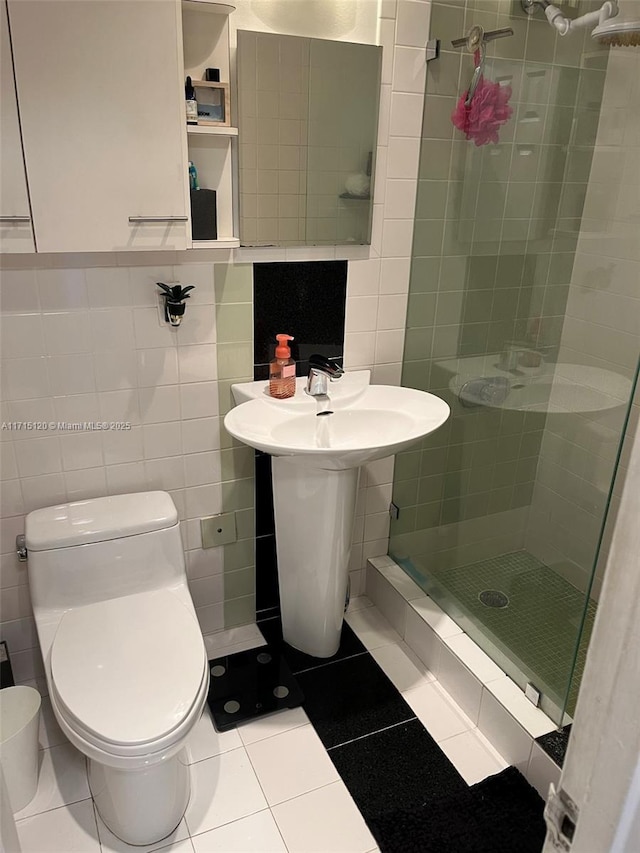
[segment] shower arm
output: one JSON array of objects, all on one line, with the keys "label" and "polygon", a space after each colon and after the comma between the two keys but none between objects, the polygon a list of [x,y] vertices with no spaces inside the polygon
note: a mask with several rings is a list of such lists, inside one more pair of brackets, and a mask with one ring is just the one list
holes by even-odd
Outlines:
[{"label": "shower arm", "polygon": [[522,5],[525,12],[530,15],[534,12],[536,6],[542,7],[549,22],[562,37],[578,29],[598,26],[604,24],[618,14],[618,7],[615,0],[606,0],[599,10],[587,13],[575,19],[570,19],[563,15],[562,11],[547,0],[522,0]]}]

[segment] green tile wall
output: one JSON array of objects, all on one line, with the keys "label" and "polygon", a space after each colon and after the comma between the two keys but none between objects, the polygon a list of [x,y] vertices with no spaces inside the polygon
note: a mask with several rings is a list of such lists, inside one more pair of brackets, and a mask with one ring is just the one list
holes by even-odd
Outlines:
[{"label": "green tile wall", "polygon": [[[428,65],[403,374],[403,385],[437,393],[449,403],[453,412],[446,426],[397,458],[393,500],[400,508],[400,518],[391,525],[391,554],[411,558],[428,541],[431,567],[437,567],[439,552],[450,561],[455,525],[525,508],[530,504],[545,422],[544,413],[463,407],[449,387],[452,359],[501,353],[507,341],[522,341],[554,361],[559,344],[598,120],[608,53],[582,34],[562,40],[542,17],[528,18],[512,0],[447,0],[432,3],[431,36],[441,40],[441,57]],[[515,36],[490,43],[485,73],[488,79],[511,85],[513,116],[501,129],[499,143],[476,147],[449,120],[457,99],[468,86],[474,64],[468,51],[453,51],[450,41],[463,35],[476,23],[488,30],[511,25]],[[487,523],[487,536],[498,537],[495,525]],[[469,561],[470,550],[462,548],[459,559]],[[595,5],[582,2],[580,13]]]},{"label": "green tile wall", "polygon": [[[224,546],[224,628],[255,622],[255,538],[253,450],[235,441],[221,427],[222,512],[236,512],[237,542]],[[231,383],[253,380],[253,316],[252,297],[253,291],[252,264],[216,264],[214,268],[218,369],[218,388],[220,415],[224,416],[231,407]]]}]

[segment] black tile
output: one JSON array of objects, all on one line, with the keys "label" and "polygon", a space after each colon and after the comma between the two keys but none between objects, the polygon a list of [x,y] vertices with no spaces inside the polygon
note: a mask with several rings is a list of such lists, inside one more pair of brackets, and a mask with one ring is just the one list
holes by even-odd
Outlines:
[{"label": "black tile", "polygon": [[324,745],[328,749],[387,727],[414,718],[414,713],[370,655],[366,653],[305,672],[297,672],[296,678],[305,695],[304,709]]},{"label": "black tile", "polygon": [[567,726],[539,737],[535,740],[539,745],[552,759],[558,766],[562,768],[564,761],[571,731],[571,724]]},{"label": "black tile", "polygon": [[279,606],[277,607],[269,607],[261,609],[256,609],[256,623],[258,623],[259,627],[262,622],[276,618],[280,618],[280,610]]},{"label": "black tile", "polygon": [[267,454],[257,451],[255,455],[255,464],[256,536],[275,534],[275,528],[272,487],[271,456]]},{"label": "black tile", "polygon": [[463,794],[469,788],[419,720],[414,719],[406,723],[383,730],[329,751],[329,755],[366,821],[397,809],[409,810],[420,807],[429,800],[449,795]]},{"label": "black tile", "polygon": [[356,636],[348,624],[343,622],[340,645],[336,654],[329,658],[317,658],[300,651],[285,643],[283,639],[281,622],[279,618],[261,622],[260,628],[267,642],[281,649],[294,675],[305,671],[322,667],[355,655],[360,655],[366,652],[365,647]]},{"label": "black tile", "polygon": [[256,607],[258,611],[273,607],[279,607],[279,592],[275,535],[257,537],[255,550],[256,558]]},{"label": "black tile", "polygon": [[291,344],[292,356],[299,363],[298,375],[305,375],[307,370],[304,364],[314,352],[330,357],[341,357],[343,353],[347,268],[347,261],[323,261],[317,262],[254,264],[254,365],[266,365],[274,357],[275,334],[282,333],[293,335],[295,339]]},{"label": "black tile", "polygon": [[269,363],[254,365],[254,381],[266,381],[269,377]]}]

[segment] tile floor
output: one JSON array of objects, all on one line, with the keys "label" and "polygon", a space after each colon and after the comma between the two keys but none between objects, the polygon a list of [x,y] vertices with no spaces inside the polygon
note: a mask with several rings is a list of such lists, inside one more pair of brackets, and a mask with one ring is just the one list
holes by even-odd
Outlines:
[{"label": "tile floor", "polygon": [[[33,801],[15,816],[22,853],[94,853],[161,850],[179,853],[343,853],[377,853],[376,843],[303,709],[299,708],[249,723],[226,733],[216,733],[207,709],[188,742],[193,794],[184,819],[171,837],[149,847],[130,847],[113,836],[97,816],[89,795],[84,759],[64,738],[53,717],[48,700],[44,698],[40,733],[41,767],[38,791]],[[469,786],[508,766],[366,597],[353,600],[347,621]],[[211,656],[260,645],[260,636],[254,626],[206,638]]]}]

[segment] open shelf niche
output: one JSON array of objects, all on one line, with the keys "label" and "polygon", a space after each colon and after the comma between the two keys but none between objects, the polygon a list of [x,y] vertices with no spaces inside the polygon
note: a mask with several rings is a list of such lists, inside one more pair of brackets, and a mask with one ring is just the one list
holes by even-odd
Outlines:
[{"label": "open shelf niche", "polygon": [[[196,166],[200,188],[216,190],[217,222],[218,239],[214,241],[192,241],[193,248],[233,248],[241,245],[234,232],[232,146],[238,135],[238,128],[233,126],[207,124],[203,125],[187,125],[188,158]],[[206,68],[219,68],[221,82],[230,83],[229,30],[228,15],[236,8],[229,4],[199,0],[182,0],[182,16],[184,63],[184,77],[190,76],[195,87],[204,80]]]}]

